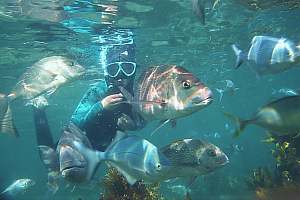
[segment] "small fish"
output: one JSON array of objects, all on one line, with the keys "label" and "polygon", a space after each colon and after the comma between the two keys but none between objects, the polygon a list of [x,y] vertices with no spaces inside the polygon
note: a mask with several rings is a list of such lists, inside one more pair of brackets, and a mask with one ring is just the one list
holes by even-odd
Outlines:
[{"label": "small fish", "polygon": [[163,155],[167,157],[170,161],[172,166],[169,171],[164,173],[164,177],[167,179],[178,177],[198,177],[196,176],[207,174],[216,170],[217,169],[222,167],[227,164],[229,160],[227,156],[221,149],[214,145],[210,143],[203,141],[199,139],[182,139],[171,143],[160,149]]},{"label": "small fish", "polygon": [[11,102],[19,98],[26,100],[31,100],[41,95],[48,93],[52,93],[56,91],[59,87],[76,79],[83,75],[85,72],[85,68],[84,68],[73,60],[60,56],[50,56],[42,59],[34,64],[22,75],[17,83],[9,95],[0,94],[0,132],[18,136],[18,134],[13,122],[12,111],[11,113],[10,104]]},{"label": "small fish", "polygon": [[26,178],[24,179],[19,179],[15,181],[3,191],[0,195],[0,200],[10,200],[14,199],[17,195],[22,194],[23,194],[28,191],[31,187],[35,185],[35,181],[34,181],[30,179]]},{"label": "small fish", "polygon": [[300,61],[299,57],[300,55],[300,51],[299,46],[296,46],[293,42],[288,39],[284,38],[276,38],[268,36],[256,36],[252,39],[251,46],[249,51],[245,53],[241,50],[235,45],[231,45],[237,57],[235,68],[239,68],[244,61],[250,61],[251,65],[258,75],[268,74],[273,73],[278,73],[286,70],[294,66]]},{"label": "small fish", "polygon": [[236,92],[235,91],[239,89],[238,87],[235,87],[235,85],[232,80],[226,79],[225,81],[224,79],[225,86],[224,86],[220,88],[216,88],[216,91],[220,94],[219,101],[220,103],[223,97],[224,93],[230,93],[228,94],[232,95]]},{"label": "small fish", "polygon": [[274,134],[279,136],[283,136],[288,135],[295,136],[300,133],[300,124],[298,119],[300,119],[300,95],[294,96],[289,96],[281,98],[261,107],[254,115],[251,119],[243,120],[228,113],[223,113],[227,116],[232,119],[237,123],[237,127],[235,131],[234,136],[239,136],[246,126],[250,124],[254,124],[262,127],[270,131]]},{"label": "small fish", "polygon": [[[133,185],[137,180],[142,180],[146,183],[151,183],[160,181],[162,172],[168,169],[169,165],[169,160],[165,158],[165,156],[161,154],[157,147],[148,141],[137,136],[133,135],[127,135],[124,133],[118,132],[116,137],[114,140],[106,150],[105,152],[95,151],[81,143],[77,141],[74,141],[74,147],[80,152],[81,152],[88,161],[87,165],[89,170],[88,169],[88,173],[92,175],[97,167],[101,161],[105,161],[108,165],[116,168],[126,179],[129,184]],[[75,130],[80,133],[79,129]]]}]

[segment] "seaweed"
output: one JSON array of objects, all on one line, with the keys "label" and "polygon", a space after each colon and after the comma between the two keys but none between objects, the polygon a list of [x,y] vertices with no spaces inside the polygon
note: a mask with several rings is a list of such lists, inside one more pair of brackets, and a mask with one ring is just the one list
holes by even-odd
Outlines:
[{"label": "seaweed", "polygon": [[[300,137],[296,136],[273,137],[267,140],[271,143],[274,143],[274,147],[271,152],[275,160],[276,166],[274,167],[273,174],[267,167],[260,167],[256,169],[252,170],[251,175],[247,178],[246,182],[250,189],[254,190],[258,199],[261,200],[273,199],[278,199],[278,196],[283,196],[288,194],[292,195],[299,194],[300,192]],[[274,196],[275,192],[278,194]]]},{"label": "seaweed", "polygon": [[299,147],[300,142],[300,138],[298,136],[297,138],[290,136],[292,137],[285,138],[285,140],[278,140],[275,145],[275,149],[272,150],[272,153],[275,159],[276,163],[276,171],[277,179],[279,179],[280,184],[300,183],[300,145]]},{"label": "seaweed", "polygon": [[140,199],[147,200],[163,200],[164,198],[160,195],[159,188],[159,184],[154,184],[148,185],[142,184],[144,183],[140,181],[132,185],[128,184],[128,183],[124,177],[114,168],[109,168],[108,172],[104,178],[103,184],[104,186],[104,193],[100,196],[100,200],[142,200]]},{"label": "seaweed", "polygon": [[274,186],[274,178],[273,178],[271,173],[268,168],[264,167],[266,168],[259,167],[259,168],[252,170],[252,171],[251,175],[247,178],[246,182],[249,188],[253,190],[255,190],[259,188],[270,188]]}]

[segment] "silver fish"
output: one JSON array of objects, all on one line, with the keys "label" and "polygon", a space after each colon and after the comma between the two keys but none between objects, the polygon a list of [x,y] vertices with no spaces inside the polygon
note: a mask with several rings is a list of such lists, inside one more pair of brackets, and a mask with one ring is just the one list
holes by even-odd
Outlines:
[{"label": "silver fish", "polygon": [[251,46],[249,51],[245,53],[241,50],[235,45],[231,45],[237,57],[235,68],[239,68],[244,61],[250,61],[253,65],[254,70],[260,75],[274,73],[278,73],[286,70],[290,68],[299,62],[300,51],[299,47],[294,44],[293,42],[288,39],[284,38],[276,38],[268,36],[256,36],[252,39]]},{"label": "silver fish", "polygon": [[60,56],[50,56],[42,59],[34,64],[29,68],[26,71],[21,77],[9,95],[0,94],[0,132],[9,134],[18,135],[14,126],[13,119],[9,104],[16,99],[21,98],[25,100],[31,100],[43,94],[55,92],[59,87],[76,79],[85,74],[85,68],[84,68],[73,60]]},{"label": "silver fish", "polygon": [[221,82],[224,82],[226,85],[220,88],[216,88],[216,91],[220,94],[219,101],[220,103],[223,97],[224,93],[228,93],[232,95],[236,92],[234,91],[237,91],[239,88],[234,85],[236,84],[232,83],[234,82],[228,79],[225,80]]},{"label": "silver fish", "polygon": [[21,193],[25,193],[27,191],[33,186],[35,185],[35,181],[34,181],[30,179],[26,178],[24,179],[19,179],[15,181],[4,190],[0,195],[0,199],[6,200],[11,199],[15,197]]},{"label": "silver fish", "polygon": [[157,147],[148,141],[137,136],[123,134],[125,133],[118,132],[117,136],[107,149],[105,152],[95,151],[87,147],[78,141],[74,141],[74,146],[87,158],[90,171],[89,173],[92,174],[92,172],[101,161],[105,161],[108,165],[114,167],[125,177],[129,184],[134,184],[137,180],[142,180],[146,183],[151,183],[160,181],[162,172],[167,170],[169,166],[169,161],[160,152]]},{"label": "silver fish", "polygon": [[196,176],[207,174],[216,170],[217,169],[222,167],[227,164],[229,160],[226,154],[218,147],[210,143],[197,139],[183,139],[171,143],[160,149],[163,155],[167,157],[170,161],[172,166],[168,171],[164,173],[164,178],[167,179],[178,177],[198,177]]},{"label": "silver fish", "polygon": [[21,77],[9,96],[11,98],[16,98],[21,97],[24,99],[29,100],[34,98],[44,93],[49,92],[54,92],[58,88],[64,84],[74,80],[75,79],[84,74],[85,70],[83,67],[73,60],[65,57],[59,56],[53,56],[47,57],[42,59],[31,66]]}]

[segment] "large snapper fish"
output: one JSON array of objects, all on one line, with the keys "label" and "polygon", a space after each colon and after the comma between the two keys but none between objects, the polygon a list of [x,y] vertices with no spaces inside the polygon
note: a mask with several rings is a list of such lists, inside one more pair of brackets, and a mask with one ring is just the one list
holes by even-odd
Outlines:
[{"label": "large snapper fish", "polygon": [[196,77],[192,73],[181,67],[174,65],[160,65],[158,66],[152,67],[142,74],[141,75],[135,86],[135,97],[134,95],[135,102],[140,102],[135,107],[146,121],[175,119],[189,115],[209,105],[212,101],[212,91],[206,86]]},{"label": "large snapper fish", "polygon": [[17,83],[11,92],[8,96],[11,98],[16,98],[21,97],[24,99],[29,100],[34,98],[44,93],[49,91],[53,92],[62,85],[73,80],[81,75],[85,72],[85,68],[84,68],[73,60],[60,56],[53,56],[49,57],[46,57],[35,63],[22,75]]},{"label": "large snapper fish", "polygon": [[85,74],[85,68],[80,65],[74,61],[68,58],[60,56],[50,56],[42,59],[34,64],[29,68],[26,71],[21,77],[9,95],[0,94],[0,132],[9,134],[18,135],[13,123],[13,119],[9,103],[19,98],[26,100],[31,100],[43,94],[48,93],[52,93],[56,91],[59,87],[76,79]]}]

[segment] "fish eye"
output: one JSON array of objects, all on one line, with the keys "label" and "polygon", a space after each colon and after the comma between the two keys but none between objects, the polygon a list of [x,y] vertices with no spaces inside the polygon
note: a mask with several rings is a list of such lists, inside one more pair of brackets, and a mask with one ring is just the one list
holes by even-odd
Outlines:
[{"label": "fish eye", "polygon": [[161,165],[159,164],[157,164],[157,169],[160,170],[161,169]]},{"label": "fish eye", "polygon": [[214,150],[210,149],[208,149],[207,152],[208,156],[213,157],[217,156],[216,155],[216,152]]},{"label": "fish eye", "polygon": [[75,64],[75,62],[73,61],[69,61],[70,66],[74,66]]},{"label": "fish eye", "polygon": [[184,89],[188,89],[192,86],[191,85],[190,81],[186,80],[182,82],[183,87]]}]

